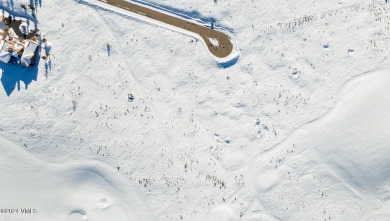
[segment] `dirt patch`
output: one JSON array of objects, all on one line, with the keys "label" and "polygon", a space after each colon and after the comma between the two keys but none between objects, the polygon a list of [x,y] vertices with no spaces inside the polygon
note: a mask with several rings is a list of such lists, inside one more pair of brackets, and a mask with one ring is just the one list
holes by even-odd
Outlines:
[{"label": "dirt patch", "polygon": [[201,36],[206,43],[209,51],[215,56],[219,58],[224,58],[231,54],[233,50],[233,46],[231,40],[229,36],[222,32],[208,28],[198,24],[190,22],[186,20],[150,9],[137,4],[132,3],[124,0],[98,0],[100,1],[126,10],[152,19],[160,21],[167,24],[172,25],[177,27],[197,34]]},{"label": "dirt patch", "polygon": [[0,20],[5,23],[8,28],[12,28],[16,35],[21,39],[27,39],[36,40],[36,35],[37,31],[36,29],[32,31],[26,33],[22,33],[20,29],[20,25],[22,24],[22,20],[16,19],[14,17],[10,16],[6,18],[0,16]]}]

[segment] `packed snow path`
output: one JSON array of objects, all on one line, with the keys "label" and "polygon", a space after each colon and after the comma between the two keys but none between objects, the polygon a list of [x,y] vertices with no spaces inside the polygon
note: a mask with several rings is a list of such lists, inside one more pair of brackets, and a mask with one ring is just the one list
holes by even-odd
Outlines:
[{"label": "packed snow path", "polygon": [[233,46],[230,37],[226,34],[222,32],[208,28],[198,24],[190,22],[186,20],[173,16],[136,4],[123,0],[97,0],[103,2],[122,9],[156,20],[197,34],[203,39],[207,46],[209,51],[215,56],[219,58],[226,58],[231,54],[233,50]]}]

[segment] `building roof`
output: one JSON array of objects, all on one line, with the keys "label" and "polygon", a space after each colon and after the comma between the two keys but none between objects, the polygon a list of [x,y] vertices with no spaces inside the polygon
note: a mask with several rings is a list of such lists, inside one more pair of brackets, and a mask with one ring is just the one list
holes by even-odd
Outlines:
[{"label": "building roof", "polygon": [[2,40],[1,41],[0,46],[1,44],[0,55],[0,61],[5,62],[3,63],[8,63],[12,55],[12,53],[11,53],[6,50],[8,49],[10,45],[9,43]]},{"label": "building roof", "polygon": [[30,41],[29,40],[28,44],[25,49],[23,53],[21,58],[21,62],[23,66],[29,66],[33,64],[33,59],[35,58],[35,54],[38,47],[38,43]]}]

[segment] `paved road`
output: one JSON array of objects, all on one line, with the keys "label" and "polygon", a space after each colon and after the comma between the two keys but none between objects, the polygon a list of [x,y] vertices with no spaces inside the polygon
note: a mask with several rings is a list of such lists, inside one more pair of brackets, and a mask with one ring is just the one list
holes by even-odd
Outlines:
[{"label": "paved road", "polygon": [[[195,23],[190,22],[186,20],[170,15],[144,7],[140,5],[129,2],[125,0],[98,0],[100,1],[126,10],[156,20],[160,21],[197,34],[201,36],[206,43],[210,52],[215,56],[219,58],[223,58],[229,56],[233,50],[233,46],[230,37],[224,33],[216,30],[211,29]],[[209,38],[216,39],[218,40],[219,46],[214,45],[210,42]]]}]

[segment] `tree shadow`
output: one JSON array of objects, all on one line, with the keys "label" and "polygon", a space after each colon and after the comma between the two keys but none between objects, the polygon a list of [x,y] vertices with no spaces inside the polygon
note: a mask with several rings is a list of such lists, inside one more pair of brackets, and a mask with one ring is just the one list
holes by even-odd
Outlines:
[{"label": "tree shadow", "polygon": [[14,10],[14,4],[13,0],[10,0],[11,11],[12,10]]},{"label": "tree shadow", "polygon": [[30,5],[34,5],[36,10],[37,7],[38,9],[38,4],[41,8],[42,4],[41,0],[30,0]]},{"label": "tree shadow", "polygon": [[2,72],[1,81],[1,83],[8,97],[9,96],[15,91],[16,87],[19,92],[21,88],[21,83],[22,81],[24,85],[26,90],[27,90],[30,83],[37,80],[38,72],[39,58],[37,58],[35,64],[31,67],[25,67],[19,64],[7,64],[0,62],[0,68]]},{"label": "tree shadow", "polygon": [[51,59],[48,59],[45,63],[45,76],[47,80],[48,76],[52,69],[52,64]]}]

